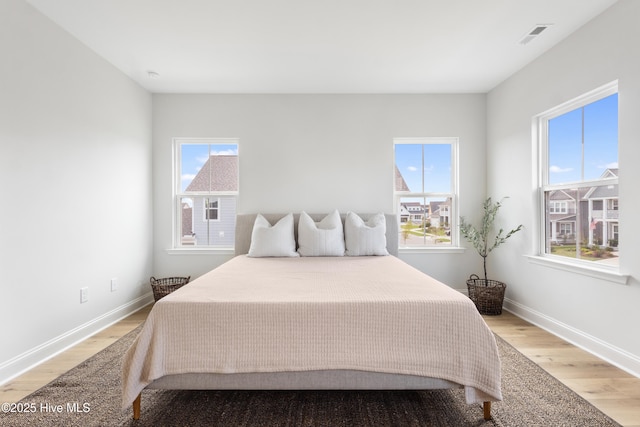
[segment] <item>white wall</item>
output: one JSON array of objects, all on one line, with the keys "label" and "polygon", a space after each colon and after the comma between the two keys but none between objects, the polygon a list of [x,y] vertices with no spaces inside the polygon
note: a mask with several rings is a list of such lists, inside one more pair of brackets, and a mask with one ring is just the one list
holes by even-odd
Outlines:
[{"label": "white wall", "polygon": [[[498,279],[508,282],[508,308],[640,375],[640,335],[637,330],[640,320],[640,221],[640,188],[640,169],[636,166],[640,156],[640,52],[637,43],[640,38],[640,1],[622,0],[554,48],[490,92],[487,99],[487,183],[488,193],[495,197],[512,196],[500,215],[505,226],[524,222],[526,228],[522,237],[499,249],[491,261],[491,267]],[[533,157],[531,130],[532,117],[548,109],[619,78],[620,254],[621,271],[631,276],[627,286],[530,263],[523,255],[535,253],[536,211],[532,165]]]},{"label": "white wall", "polygon": [[[1,0],[0,5],[0,182],[2,199],[0,213],[0,323],[3,332],[0,348],[0,382],[121,316],[143,302],[152,265],[151,146],[151,96],[108,63],[21,0]],[[80,305],[80,287],[89,287],[89,302]],[[110,278],[119,279],[119,290],[110,293]]]},{"label": "white wall", "polygon": [[[455,136],[460,138],[460,196],[462,213],[473,217],[485,194],[485,95],[186,95],[156,94],[153,98],[154,181],[155,239],[154,270],[159,275],[199,275],[227,259],[231,255],[171,255],[165,250],[171,248],[172,216],[172,137],[239,137],[240,183],[239,212],[328,212],[334,209],[367,212],[393,212],[393,137]],[[465,277],[479,269],[479,256],[468,252],[461,254],[406,255],[407,260],[455,288],[465,288]],[[460,269],[459,262],[468,266]]]}]

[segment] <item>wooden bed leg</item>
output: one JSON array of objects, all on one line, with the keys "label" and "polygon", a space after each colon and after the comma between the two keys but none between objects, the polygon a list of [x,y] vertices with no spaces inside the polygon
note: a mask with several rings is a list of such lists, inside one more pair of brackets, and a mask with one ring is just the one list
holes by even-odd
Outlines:
[{"label": "wooden bed leg", "polygon": [[491,402],[489,401],[484,401],[483,404],[484,420],[490,420],[491,418]]},{"label": "wooden bed leg", "polygon": [[141,392],[136,398],[133,403],[133,419],[135,420],[139,420],[141,411]]}]

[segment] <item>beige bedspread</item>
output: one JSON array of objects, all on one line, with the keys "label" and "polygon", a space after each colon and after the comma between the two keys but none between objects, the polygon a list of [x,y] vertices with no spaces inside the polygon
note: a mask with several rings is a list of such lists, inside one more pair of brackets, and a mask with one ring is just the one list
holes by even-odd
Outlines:
[{"label": "beige bedspread", "polygon": [[136,340],[125,356],[123,367],[123,406],[129,406],[141,390],[154,380],[169,374],[194,373],[238,373],[351,369],[441,378],[465,385],[467,403],[501,400],[501,368],[494,337],[473,304],[467,297],[392,256],[366,257],[249,258],[242,254],[190,283],[156,303]]}]

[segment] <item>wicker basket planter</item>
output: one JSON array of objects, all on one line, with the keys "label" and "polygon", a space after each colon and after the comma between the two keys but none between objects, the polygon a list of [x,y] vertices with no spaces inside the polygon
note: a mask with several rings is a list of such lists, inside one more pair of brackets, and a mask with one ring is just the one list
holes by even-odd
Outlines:
[{"label": "wicker basket planter", "polygon": [[188,283],[190,279],[190,276],[186,277],[173,277],[161,278],[157,279],[153,277],[150,278],[150,284],[152,288],[154,296],[155,301],[157,301]]},{"label": "wicker basket planter", "polygon": [[490,315],[500,315],[502,312],[502,308],[506,286],[506,284],[498,281],[481,279],[473,273],[467,281],[467,284],[469,297],[474,303],[481,314]]}]

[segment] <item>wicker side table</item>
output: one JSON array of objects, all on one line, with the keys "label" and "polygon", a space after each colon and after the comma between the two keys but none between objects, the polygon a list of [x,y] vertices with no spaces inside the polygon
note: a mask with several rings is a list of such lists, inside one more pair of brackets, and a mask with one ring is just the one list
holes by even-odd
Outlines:
[{"label": "wicker side table", "polygon": [[190,279],[190,276],[186,277],[172,277],[160,278],[150,277],[150,284],[152,288],[155,301],[157,301],[188,283]]}]

